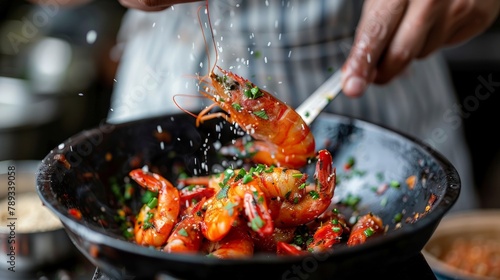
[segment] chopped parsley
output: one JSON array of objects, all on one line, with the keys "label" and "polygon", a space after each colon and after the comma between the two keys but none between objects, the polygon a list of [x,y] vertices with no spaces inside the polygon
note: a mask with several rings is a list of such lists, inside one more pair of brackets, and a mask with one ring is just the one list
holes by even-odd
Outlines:
[{"label": "chopped parsley", "polygon": [[240,112],[242,110],[242,106],[241,105],[237,103],[233,103],[232,106],[236,111]]},{"label": "chopped parsley", "polygon": [[179,235],[186,237],[188,237],[188,234],[185,228],[182,228],[178,231]]},{"label": "chopped parsley", "polygon": [[251,99],[255,99],[259,97],[263,96],[263,92],[256,86],[246,85],[250,88],[244,91],[245,96]]},{"label": "chopped parsley", "polygon": [[258,111],[254,111],[253,114],[260,118],[267,120],[269,119],[269,118],[266,112],[264,111],[266,110],[262,110]]}]

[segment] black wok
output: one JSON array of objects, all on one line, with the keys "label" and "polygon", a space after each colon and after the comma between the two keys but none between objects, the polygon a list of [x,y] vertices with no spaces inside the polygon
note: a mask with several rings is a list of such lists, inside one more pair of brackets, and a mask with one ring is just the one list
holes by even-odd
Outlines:
[{"label": "black wok", "polygon": [[[442,218],[459,197],[460,180],[456,170],[445,158],[421,142],[397,132],[360,120],[324,113],[310,126],[316,138],[317,149],[326,148],[332,152],[339,179],[334,199],[341,201],[348,197],[361,198],[356,207],[361,214],[370,211],[380,216],[389,228],[386,234],[356,247],[339,247],[327,253],[302,257],[281,257],[260,255],[244,260],[221,260],[200,255],[192,256],[165,253],[137,245],[124,239],[116,218],[117,200],[109,184],[111,177],[123,178],[131,169],[145,165],[173,181],[180,166],[195,176],[220,171],[226,167],[227,159],[219,154],[217,148],[235,138],[238,131],[221,119],[211,120],[196,129],[193,117],[179,114],[115,125],[103,124],[91,130],[81,132],[52,150],[44,159],[37,175],[37,190],[44,204],[58,215],[71,239],[80,251],[105,274],[117,279],[146,279],[164,275],[187,279],[255,279],[262,277],[269,279],[318,279],[346,277],[355,277],[358,272],[398,263],[419,254]],[[350,177],[342,166],[351,158],[355,158],[357,174]],[[382,194],[377,194],[373,188],[392,181],[400,182],[400,187],[390,187]],[[414,174],[418,178],[412,190],[405,183],[405,179]],[[404,214],[399,229],[394,219],[399,213]],[[140,205],[138,196],[130,206],[137,210]],[[429,211],[424,210],[434,195],[436,199]],[[75,218],[74,208],[82,213],[81,219]],[[304,170],[312,174],[314,166],[308,166]]]}]

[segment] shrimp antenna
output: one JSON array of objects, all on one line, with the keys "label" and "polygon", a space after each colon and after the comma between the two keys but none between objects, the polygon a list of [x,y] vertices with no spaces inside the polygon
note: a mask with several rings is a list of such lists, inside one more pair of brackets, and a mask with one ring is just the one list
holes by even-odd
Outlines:
[{"label": "shrimp antenna", "polygon": [[[207,16],[208,26],[210,31],[210,35],[212,40],[212,44],[215,51],[215,60],[217,63],[218,59],[218,55],[217,48],[215,41],[215,38],[211,22],[210,14],[208,6],[208,0],[206,0],[204,6],[200,6],[198,9],[198,20],[200,27],[201,30],[203,31],[204,26],[203,25],[201,20],[200,13],[201,8],[205,7],[205,12]],[[202,32],[202,33],[207,55],[208,65],[211,65],[209,50],[205,33],[206,32]],[[215,64],[211,66],[212,68],[210,72],[213,72],[216,66],[216,63],[213,63]]]},{"label": "shrimp antenna", "polygon": [[197,115],[191,112],[186,109],[183,108],[176,100],[176,98],[181,96],[185,97],[189,97],[204,98],[201,96],[196,95],[182,94],[175,94],[173,97],[173,101],[176,106],[182,111],[196,118],[197,116]]}]

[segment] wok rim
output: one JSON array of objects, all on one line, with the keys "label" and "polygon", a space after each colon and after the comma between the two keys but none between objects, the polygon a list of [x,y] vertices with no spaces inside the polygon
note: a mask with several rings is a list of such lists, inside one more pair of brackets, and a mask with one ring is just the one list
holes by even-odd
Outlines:
[{"label": "wok rim", "polygon": [[[56,207],[57,201],[55,197],[46,197],[44,190],[47,186],[51,190],[51,170],[50,162],[60,149],[56,146],[46,156],[42,161],[36,174],[36,190],[43,204],[56,214],[63,224],[65,229],[85,237],[85,240],[93,243],[102,244],[132,254],[150,258],[160,259],[164,261],[183,262],[193,264],[218,265],[246,264],[250,265],[261,264],[284,264],[298,261],[311,256],[278,256],[258,254],[246,259],[225,259],[209,258],[205,255],[198,254],[190,255],[167,253],[135,244],[129,241],[119,239],[99,231],[103,229],[92,225],[84,225],[78,222],[68,214],[60,212]],[[456,202],[460,193],[461,184],[458,172],[448,159],[424,142],[406,133],[359,118],[323,112],[319,117],[339,119],[339,123],[348,123],[364,129],[375,129],[381,130],[392,137],[398,137],[411,142],[418,148],[429,154],[443,170],[446,180],[446,184],[441,198],[426,215],[416,223],[405,223],[400,229],[391,231],[387,234],[388,238],[379,238],[373,239],[369,242],[352,247],[341,247],[329,252],[328,259],[337,256],[357,254],[366,250],[382,247],[394,239],[404,239],[424,230],[429,227],[433,227],[432,233],[443,217]],[[80,132],[63,141],[65,148],[86,139],[100,129],[95,127]],[[145,122],[156,119],[172,117],[172,114],[114,124],[109,124],[118,127],[131,126],[135,123]]]}]

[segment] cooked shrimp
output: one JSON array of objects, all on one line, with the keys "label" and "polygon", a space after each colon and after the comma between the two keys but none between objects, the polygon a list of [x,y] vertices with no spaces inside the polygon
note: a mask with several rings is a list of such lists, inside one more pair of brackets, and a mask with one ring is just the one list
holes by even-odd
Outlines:
[{"label": "cooked shrimp", "polygon": [[349,235],[350,229],[347,224],[343,215],[341,215],[335,208],[331,211],[325,212],[313,221],[307,224],[307,230],[302,232],[298,231],[298,239],[296,236],[293,240],[299,240],[298,244],[292,244],[289,242],[278,242],[276,251],[278,255],[302,255],[306,253],[313,253],[324,252],[333,248],[334,245],[343,241]]},{"label": "cooked shrimp", "polygon": [[341,215],[335,209],[329,212],[329,215],[324,216],[328,219],[323,218],[319,227],[317,227],[314,233],[312,242],[307,245],[307,250],[310,252],[323,252],[332,248],[336,244],[340,243],[342,240],[344,235],[348,234],[350,230],[346,223],[345,218]]},{"label": "cooked shrimp", "polygon": [[174,252],[179,253],[198,253],[204,237],[201,232],[201,224],[203,220],[203,215],[202,206],[205,202],[206,198],[202,198],[198,203],[191,206],[186,212],[181,221],[177,224],[169,237],[163,250],[170,253]]},{"label": "cooked shrimp", "polygon": [[136,169],[129,172],[129,176],[141,186],[151,191],[159,193],[156,201],[151,202],[144,205],[138,215],[136,221],[134,228],[135,239],[138,244],[150,246],[162,246],[165,242],[170,234],[173,227],[177,221],[180,208],[179,192],[167,179],[155,173],[143,171],[142,169]]},{"label": "cooked shrimp", "polygon": [[[218,55],[210,18],[210,13],[207,6],[206,10],[212,43],[215,50],[216,63],[212,65],[208,55],[208,64],[212,66],[208,74],[199,78],[201,95],[215,102],[203,110],[196,116],[196,125],[213,118],[222,117],[231,123],[236,124],[244,130],[256,140],[250,151],[242,150],[251,153],[253,162],[292,168],[301,168],[315,155],[315,142],[314,137],[308,126],[297,112],[289,106],[266,91],[260,88],[251,82],[229,71],[223,69],[216,65],[218,59]],[[209,113],[216,106],[220,107],[225,112]],[[216,66],[222,75],[215,74]],[[242,148],[246,145],[235,145]]]},{"label": "cooked shrimp", "polygon": [[[202,82],[210,86],[201,91],[203,95],[215,102],[212,106],[207,107],[197,116],[197,126],[204,121],[218,117],[224,117],[228,122],[237,124],[255,139],[250,151],[246,151],[252,154],[252,162],[291,168],[302,168],[315,153],[315,142],[314,137],[310,129],[297,112],[268,92],[258,87],[251,82],[231,72],[218,68],[223,75],[216,74],[212,71]],[[216,105],[226,112],[209,113]]]},{"label": "cooked shrimp", "polygon": [[[302,194],[299,189],[307,188],[303,182],[307,178],[307,174],[293,173],[290,175],[286,175],[290,171],[277,169],[277,173],[286,174],[276,178],[286,178],[286,183],[277,188],[275,184],[283,182],[279,180],[276,181],[268,180],[267,176],[274,176],[264,172],[261,174],[265,180],[263,180],[265,186],[262,189],[266,197],[272,200],[269,207],[273,210],[274,223],[278,227],[293,227],[308,223],[320,215],[330,206],[334,193],[336,176],[335,169],[332,165],[332,155],[326,150],[319,150],[317,156],[316,168],[314,176],[315,183],[310,190],[305,190]],[[297,195],[291,198],[291,194]]]},{"label": "cooked shrimp", "polygon": [[253,256],[254,250],[254,245],[252,237],[251,239],[250,229],[246,226],[244,221],[239,220],[235,224],[231,229],[227,235],[221,240],[216,242],[207,242],[205,245],[205,249],[209,256],[225,259],[230,258],[240,258],[249,257]]},{"label": "cooked shrimp", "polygon": [[[320,150],[317,155],[316,170],[314,176],[316,184],[307,187],[308,175],[297,170],[260,164],[249,171],[242,169],[228,169],[223,173],[208,177],[202,177],[186,179],[186,182],[194,182],[218,188],[222,185],[227,187],[227,191],[231,190],[234,195],[226,195],[226,190],[220,190],[218,195],[207,202],[207,210],[205,218],[206,230],[217,234],[213,236],[207,232],[213,238],[219,234],[226,233],[237,215],[237,211],[233,211],[235,206],[241,206],[241,200],[244,192],[252,193],[256,191],[266,200],[254,205],[267,208],[275,226],[282,228],[287,227],[295,227],[312,221],[326,210],[330,205],[334,194],[335,184],[335,170],[332,165],[332,156],[327,150]],[[238,184],[244,177],[251,183],[245,188]],[[270,228],[264,227],[259,231],[264,234],[270,234]],[[266,217],[264,210],[260,210],[257,217],[261,218]],[[267,227],[271,225],[270,221],[266,223]],[[255,207],[251,209],[263,209]]]},{"label": "cooked shrimp", "polygon": [[347,242],[347,246],[353,246],[365,243],[368,238],[372,238],[376,236],[384,233],[385,229],[381,218],[377,216],[372,213],[368,213],[358,219],[358,221],[353,225],[351,229],[351,233]]},{"label": "cooked shrimp", "polygon": [[219,192],[205,203],[206,209],[202,231],[205,237],[212,241],[219,241],[229,232],[240,213],[244,214],[252,229],[258,233],[264,235],[268,235],[272,234],[274,227],[272,219],[268,209],[266,200],[260,187],[259,182],[255,180],[247,181],[243,180],[244,176],[235,176],[232,178],[225,177],[224,185]]}]

